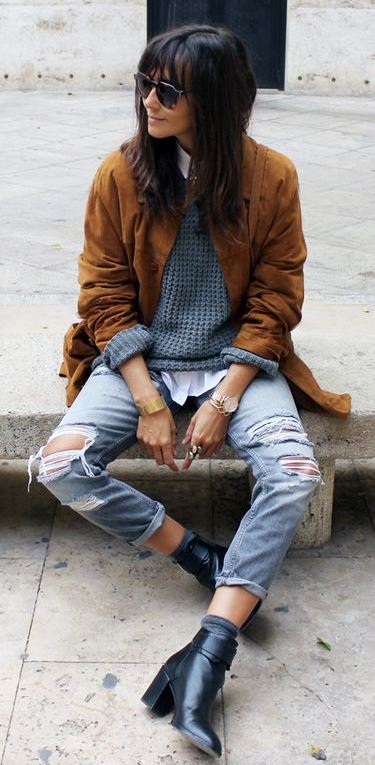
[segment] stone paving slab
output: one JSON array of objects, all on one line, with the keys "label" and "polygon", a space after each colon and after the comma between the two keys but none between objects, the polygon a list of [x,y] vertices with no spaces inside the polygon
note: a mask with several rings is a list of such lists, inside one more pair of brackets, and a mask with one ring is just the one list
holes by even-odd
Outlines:
[{"label": "stone paving slab", "polygon": [[[136,552],[127,545],[116,553],[105,548],[112,543],[106,534],[104,549],[99,553],[96,545],[82,548],[79,528],[68,512],[58,514],[46,562],[42,586],[38,598],[28,649],[29,658],[34,661],[136,661],[157,662],[162,654],[178,650],[180,640],[187,642],[191,633],[199,628],[200,619],[209,602],[209,593],[183,572],[170,560],[148,550]],[[178,627],[178,631],[171,635],[171,618]],[[73,538],[70,530],[72,522],[75,530]],[[170,613],[172,601],[174,613]],[[98,633],[101,637],[98,644]]]},{"label": "stone paving slab", "polygon": [[[332,673],[328,668],[320,678],[316,677],[312,688],[310,679],[300,679],[294,675],[293,662],[285,663],[263,649],[263,645],[256,646],[252,643],[247,651],[242,650],[239,659],[232,667],[231,676],[227,682],[224,691],[226,716],[227,765],[247,765],[251,760],[260,765],[268,765],[272,762],[282,765],[288,765],[292,762],[301,765],[314,762],[311,756],[311,746],[324,752],[328,763],[336,765],[370,765],[371,733],[362,734],[360,728],[353,729],[348,723],[347,715],[342,715],[334,704],[326,687]],[[359,716],[363,713],[359,702],[355,710]],[[289,640],[293,642],[293,632],[289,633]],[[367,711],[371,714],[368,704]]]},{"label": "stone paving slab", "polygon": [[[373,663],[368,661],[375,648],[375,637],[369,626],[374,619],[374,583],[372,559],[329,558],[331,559],[288,560],[284,562],[274,588],[272,600],[277,617],[267,621],[266,609],[254,623],[251,637],[305,689],[308,696],[315,695],[318,701],[318,721],[313,717],[310,723],[309,741],[327,750],[327,760],[337,764],[365,763],[369,765],[372,761],[373,731],[364,721],[371,719],[375,696],[375,672]],[[296,722],[310,715],[305,706],[300,704],[295,716],[296,740],[302,727]],[[331,652],[315,643],[318,636],[331,643]],[[330,720],[334,725],[332,731],[324,728]],[[240,658],[245,661],[243,650]],[[290,592],[294,597],[290,603]],[[318,725],[319,718],[324,727]]]},{"label": "stone paving slab", "polygon": [[9,720],[11,715],[14,699],[17,693],[19,677],[22,669],[36,599],[45,558],[40,559],[0,557],[0,588],[1,596],[0,619],[0,639],[1,643],[0,658],[0,754],[5,744]]},{"label": "stone paving slab", "polygon": [[[2,591],[10,594],[1,604],[7,632],[2,631],[0,655],[5,657],[0,707],[3,723],[0,746],[7,740],[2,765],[28,765],[32,762],[107,765],[108,759],[117,764],[187,765],[209,761],[184,742],[165,721],[152,718],[139,702],[140,696],[164,659],[191,638],[209,601],[209,593],[164,556],[137,550],[104,533],[68,509],[48,507],[46,490],[36,485],[23,506],[18,499],[26,484],[25,462],[0,464],[1,539],[0,566],[4,573]],[[371,519],[374,478],[374,460],[353,463],[341,462],[337,465],[333,538],[321,551],[289,551],[262,610],[247,634],[241,636],[239,650],[224,688],[224,719],[219,698],[216,706],[218,731],[226,741],[226,765],[247,765],[250,757],[262,765],[308,764],[311,744],[323,748],[332,765],[372,765],[372,713],[375,696],[373,619],[375,534]],[[219,542],[229,541],[235,527],[228,517],[246,498],[246,472],[242,463],[213,461],[209,467],[204,460],[190,476],[178,478],[167,508],[187,519],[191,503],[207,534],[207,518],[213,511],[214,533]],[[146,491],[167,495],[168,469],[146,467],[141,463],[124,461],[111,466],[119,478],[121,474]],[[318,635],[332,644],[331,653],[315,643]],[[18,464],[11,487],[4,478]]]},{"label": "stone paving slab", "polygon": [[[112,662],[64,663],[26,662],[24,668],[12,725],[2,765],[28,765],[32,763],[82,765],[207,765],[209,758],[184,740],[168,723],[170,717],[161,719],[151,715],[139,699],[158,670],[158,666],[143,663],[117,664]],[[218,696],[215,708],[215,725],[219,734],[223,737],[223,723],[221,703]]]}]

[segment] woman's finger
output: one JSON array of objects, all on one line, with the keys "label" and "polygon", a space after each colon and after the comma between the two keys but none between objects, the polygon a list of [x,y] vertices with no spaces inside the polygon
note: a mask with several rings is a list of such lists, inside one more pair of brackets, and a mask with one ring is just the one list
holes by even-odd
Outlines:
[{"label": "woman's finger", "polygon": [[190,442],[195,425],[195,415],[194,415],[190,422],[184,437],[182,441],[183,444]]},{"label": "woman's finger", "polygon": [[144,441],[142,437],[137,436],[137,439],[142,449],[144,449],[152,459],[153,456],[153,452],[151,446]]},{"label": "woman's finger", "polygon": [[153,456],[157,465],[162,465],[165,463],[164,462],[162,450],[160,447],[153,446],[155,447],[152,447],[153,451]]},{"label": "woman's finger", "polygon": [[152,447],[151,447],[143,442],[141,442],[144,448],[147,452],[150,457],[153,458],[153,452]]},{"label": "woman's finger", "polygon": [[172,451],[173,446],[165,446],[167,447],[163,447],[162,451],[164,464],[168,466],[171,470],[175,472],[179,472],[179,469],[175,461],[174,462],[174,457]]}]

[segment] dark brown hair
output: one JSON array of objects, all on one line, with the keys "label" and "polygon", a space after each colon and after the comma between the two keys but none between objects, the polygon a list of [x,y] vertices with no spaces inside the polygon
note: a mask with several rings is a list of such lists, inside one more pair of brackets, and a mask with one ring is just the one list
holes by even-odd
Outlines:
[{"label": "dark brown hair", "polygon": [[[248,51],[238,36],[226,28],[192,24],[165,32],[151,39],[139,60],[138,69],[151,76],[158,72],[179,89],[192,91],[186,95],[192,106],[194,140],[190,176],[187,193],[187,202],[199,201],[203,225],[210,229],[217,228],[223,235],[233,238],[241,225],[242,194],[241,189],[242,137],[248,126],[256,93],[256,83]],[[121,147],[129,161],[144,208],[152,217],[170,211],[176,215],[176,182],[177,143],[175,137],[156,139],[149,135],[147,127],[147,114],[140,95],[136,93],[137,132],[133,138]]]}]

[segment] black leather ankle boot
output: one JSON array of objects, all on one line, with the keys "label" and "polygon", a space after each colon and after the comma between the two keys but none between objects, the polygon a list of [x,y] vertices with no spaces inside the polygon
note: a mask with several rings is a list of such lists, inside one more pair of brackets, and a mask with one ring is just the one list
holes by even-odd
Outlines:
[{"label": "black leather ankle boot", "polygon": [[142,702],[161,717],[174,707],[174,713],[171,724],[200,749],[213,756],[220,757],[222,752],[221,742],[211,724],[212,710],[215,697],[224,684],[225,673],[230,667],[238,645],[234,637],[220,636],[201,628],[190,643],[167,660],[143,696]]},{"label": "black leather ankle boot", "polygon": [[178,554],[173,556],[177,563],[187,572],[195,575],[198,581],[203,585],[214,591],[216,579],[222,570],[224,557],[228,549],[220,545],[210,543],[194,532],[194,536],[191,538],[179,549]]}]

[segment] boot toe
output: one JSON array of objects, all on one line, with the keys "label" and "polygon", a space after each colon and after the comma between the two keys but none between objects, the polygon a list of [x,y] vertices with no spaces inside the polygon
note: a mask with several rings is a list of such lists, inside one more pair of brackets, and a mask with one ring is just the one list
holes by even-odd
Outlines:
[{"label": "boot toe", "polygon": [[185,729],[184,727],[172,720],[171,725],[175,728],[192,744],[206,753],[217,758],[221,757],[222,753],[222,748],[220,740],[212,729],[210,736],[201,731],[197,732]]}]

